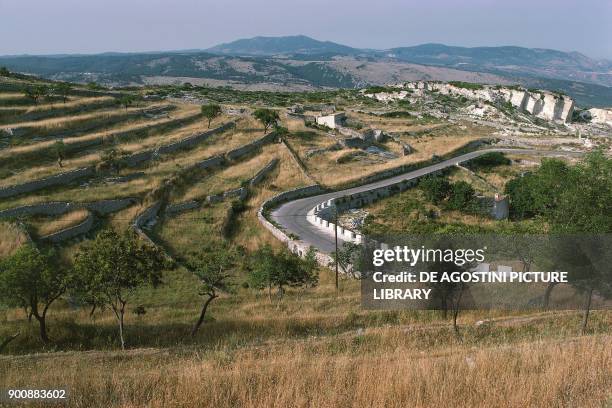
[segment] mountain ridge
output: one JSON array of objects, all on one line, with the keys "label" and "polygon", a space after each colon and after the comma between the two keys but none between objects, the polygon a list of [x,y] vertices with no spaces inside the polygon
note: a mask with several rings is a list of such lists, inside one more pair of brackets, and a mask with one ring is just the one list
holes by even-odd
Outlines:
[{"label": "mountain ridge", "polygon": [[221,44],[204,50],[165,51],[138,53],[108,53],[91,55],[15,56],[0,57],[0,65],[16,72],[41,76],[49,79],[82,82],[94,81],[111,86],[175,83],[189,83],[212,86],[227,86],[258,90],[304,90],[322,88],[354,88],[422,80],[461,81],[507,85],[512,84],[564,92],[574,97],[579,104],[587,106],[612,106],[612,63],[605,60],[594,60],[577,52],[570,53],[545,49],[532,49],[514,46],[492,47],[461,47],[432,43],[409,47],[397,47],[386,50],[359,49],[328,41],[320,41],[301,35],[282,37],[258,37]]}]

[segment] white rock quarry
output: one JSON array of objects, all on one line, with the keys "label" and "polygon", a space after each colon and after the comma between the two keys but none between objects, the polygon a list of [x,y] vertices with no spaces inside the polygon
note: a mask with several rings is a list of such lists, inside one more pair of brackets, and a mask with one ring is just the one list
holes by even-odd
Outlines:
[{"label": "white rock quarry", "polygon": [[588,110],[590,114],[591,119],[591,123],[600,123],[605,124],[612,127],[612,109],[607,109],[593,108]]},{"label": "white rock quarry", "polygon": [[574,107],[574,101],[570,97],[546,91],[532,91],[520,88],[498,86],[482,85],[477,90],[454,85],[449,83],[423,81],[407,82],[400,88],[396,86],[397,91],[365,94],[382,102],[404,99],[408,96],[421,96],[426,92],[438,92],[445,95],[456,96],[462,96],[472,100],[483,101],[500,104],[509,103],[516,108],[542,119],[552,121],[565,123],[570,121]]}]

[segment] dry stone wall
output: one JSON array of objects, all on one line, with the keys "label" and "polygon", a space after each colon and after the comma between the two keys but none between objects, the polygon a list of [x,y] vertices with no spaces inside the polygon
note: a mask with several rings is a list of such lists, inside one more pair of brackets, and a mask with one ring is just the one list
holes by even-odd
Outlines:
[{"label": "dry stone wall", "polygon": [[21,194],[40,190],[46,188],[61,185],[65,185],[79,179],[95,175],[95,169],[93,166],[82,168],[33,181],[28,182],[21,184],[0,188],[0,198],[8,198]]},{"label": "dry stone wall", "polygon": [[66,240],[74,238],[80,235],[85,234],[93,228],[94,224],[94,218],[92,214],[88,214],[87,218],[81,223],[75,226],[67,228],[52,234],[46,236],[41,238],[41,241],[46,241],[54,243],[58,243]]},{"label": "dry stone wall", "polygon": [[277,136],[275,132],[272,132],[252,142],[227,152],[225,156],[229,161],[233,161],[238,159],[244,156],[249,154],[262,146],[275,140],[276,140]]}]

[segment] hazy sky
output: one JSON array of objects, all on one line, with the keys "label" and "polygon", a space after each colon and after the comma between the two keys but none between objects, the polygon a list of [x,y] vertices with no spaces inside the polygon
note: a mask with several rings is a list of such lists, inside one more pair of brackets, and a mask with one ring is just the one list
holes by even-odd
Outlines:
[{"label": "hazy sky", "polygon": [[110,51],[143,51],[206,48],[221,42],[259,35],[271,36],[301,34],[363,48],[386,48],[430,42],[469,46],[519,45],[581,52],[593,57],[612,58],[612,0],[370,0],[165,0],[0,0],[0,54],[96,53]]}]

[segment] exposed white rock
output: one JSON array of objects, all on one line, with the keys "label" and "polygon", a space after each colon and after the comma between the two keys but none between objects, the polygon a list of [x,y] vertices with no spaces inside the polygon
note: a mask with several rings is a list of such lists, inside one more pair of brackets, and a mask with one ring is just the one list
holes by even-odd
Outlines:
[{"label": "exposed white rock", "polygon": [[532,91],[521,88],[516,88],[485,85],[478,86],[477,89],[459,86],[448,83],[421,81],[405,83],[402,90],[369,94],[365,94],[382,102],[405,99],[408,95],[415,96],[421,96],[425,92],[438,92],[445,95],[460,96],[477,101],[484,101],[492,103],[509,103],[516,108],[542,119],[557,122],[569,122],[574,108],[574,101],[570,97],[553,93],[548,91]]},{"label": "exposed white rock", "polygon": [[593,108],[588,110],[589,114],[590,112],[591,123],[598,123],[607,124],[608,126],[612,126],[612,109],[607,109]]}]

